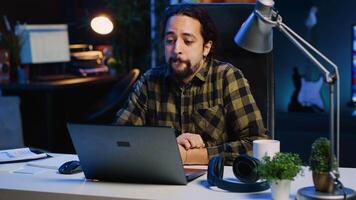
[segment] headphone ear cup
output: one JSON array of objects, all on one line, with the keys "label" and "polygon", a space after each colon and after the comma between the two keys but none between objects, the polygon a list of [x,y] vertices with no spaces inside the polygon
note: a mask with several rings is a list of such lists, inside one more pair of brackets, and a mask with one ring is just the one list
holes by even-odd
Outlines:
[{"label": "headphone ear cup", "polygon": [[233,182],[227,181],[223,179],[224,167],[224,160],[222,157],[216,156],[218,157],[214,157],[209,160],[208,168],[208,172],[207,176],[208,182],[211,186],[215,186],[224,190],[230,191],[233,192],[256,192],[263,191],[269,189],[269,185],[268,182],[264,181],[255,183],[243,183]]},{"label": "headphone ear cup", "polygon": [[241,155],[236,158],[233,163],[233,172],[236,177],[242,182],[249,183],[254,183],[259,180],[258,171],[257,173],[257,168],[259,164],[259,160],[253,157],[249,156],[245,154],[246,155]]},{"label": "headphone ear cup", "polygon": [[218,156],[214,157],[209,160],[208,169],[208,176],[207,174],[208,179],[208,183],[213,186],[215,186],[215,183],[217,179],[221,179],[223,178],[224,168],[224,158],[220,157],[221,156]]}]

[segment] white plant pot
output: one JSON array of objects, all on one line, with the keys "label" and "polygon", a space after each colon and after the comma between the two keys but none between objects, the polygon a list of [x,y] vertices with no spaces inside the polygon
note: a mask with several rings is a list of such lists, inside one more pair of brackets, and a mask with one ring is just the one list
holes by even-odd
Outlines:
[{"label": "white plant pot", "polygon": [[271,185],[272,199],[275,200],[288,200],[289,198],[290,190],[291,180],[273,180],[271,181]]}]

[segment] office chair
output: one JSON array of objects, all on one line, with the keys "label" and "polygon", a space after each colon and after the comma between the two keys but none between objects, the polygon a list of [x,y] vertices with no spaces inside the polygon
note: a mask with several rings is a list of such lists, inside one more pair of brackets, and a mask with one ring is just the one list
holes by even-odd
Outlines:
[{"label": "office chair", "polygon": [[129,73],[125,75],[111,88],[109,92],[90,108],[89,111],[84,120],[87,123],[110,123],[114,122],[116,113],[123,105],[126,101],[131,90],[135,82],[138,78],[140,73],[140,69],[132,69]]},{"label": "office chair", "polygon": [[234,42],[234,37],[242,24],[248,17],[254,9],[255,4],[235,3],[203,3],[198,5],[207,10],[215,24],[218,32],[218,39],[214,57],[219,60],[229,62],[241,70],[250,83],[251,91],[260,110],[263,118],[264,123],[269,131],[273,125],[270,115],[273,110],[273,91],[274,86],[273,79],[273,73],[272,52],[265,54],[258,54],[249,52],[237,46]]}]

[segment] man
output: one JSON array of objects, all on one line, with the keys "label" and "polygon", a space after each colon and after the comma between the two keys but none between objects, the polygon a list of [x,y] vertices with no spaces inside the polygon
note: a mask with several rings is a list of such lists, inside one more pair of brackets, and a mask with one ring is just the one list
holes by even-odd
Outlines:
[{"label": "man", "polygon": [[149,69],[136,84],[125,107],[118,112],[117,124],[164,126],[170,126],[176,128],[177,140],[183,164],[207,164],[209,159],[214,156],[219,155],[226,157],[230,164],[239,153],[251,153],[253,140],[257,139],[266,138],[266,131],[264,127],[260,112],[250,91],[249,85],[240,70],[229,64],[218,61],[212,58],[212,54],[216,40],[216,33],[214,25],[206,11],[197,6],[182,5],[166,10],[163,22],[164,51],[166,64],[164,67]]}]

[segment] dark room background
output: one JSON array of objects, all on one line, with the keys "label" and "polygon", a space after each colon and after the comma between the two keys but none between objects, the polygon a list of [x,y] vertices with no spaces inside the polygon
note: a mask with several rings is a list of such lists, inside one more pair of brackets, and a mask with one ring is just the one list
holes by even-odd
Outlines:
[{"label": "dark room background", "polygon": [[[276,2],[276,8],[279,10],[284,22],[303,37],[307,39],[307,28],[305,24],[309,10],[313,6],[318,7],[317,18],[317,23],[315,26],[314,43],[317,48],[337,65],[339,66],[341,85],[341,111],[342,115],[351,115],[354,109],[348,105],[351,99],[351,76],[352,54],[352,25],[356,23],[356,16],[355,12],[356,6],[356,1],[350,0],[341,1],[327,0],[302,0],[294,2],[280,0]],[[285,38],[282,34],[275,30],[275,48],[274,61],[276,69],[276,106],[279,111],[287,111],[289,101],[294,89],[292,79],[293,67],[298,66],[302,75],[307,68],[312,68],[312,79],[316,79],[321,75],[316,67],[312,65],[298,49]],[[327,86],[323,85],[322,96],[326,106],[329,102]]]},{"label": "dark room background", "polygon": [[[352,25],[356,24],[356,1],[352,0],[337,1],[333,0],[301,0],[297,1],[277,0],[275,6],[279,11],[285,23],[304,38],[308,38],[308,32],[305,22],[312,6],[316,6],[318,10],[316,15],[317,22],[313,29],[313,45],[339,66],[341,85],[341,153],[341,166],[356,166],[356,162],[351,159],[351,150],[356,143],[356,117],[352,115],[356,108],[349,105],[351,98],[351,76],[352,54]],[[294,112],[288,112],[288,108],[292,95],[295,90],[292,77],[295,66],[301,75],[309,74],[311,81],[317,81],[321,75],[317,68],[310,63],[301,52],[278,31],[274,29],[274,55],[275,77],[276,137],[282,141],[282,151],[294,151],[300,153],[305,161],[312,142],[318,136],[328,136],[329,95],[327,86],[324,84],[321,91],[321,96],[325,106],[325,111],[316,113]],[[24,23],[65,23],[71,25],[85,20],[87,15],[98,10],[106,10],[105,0],[33,0],[29,1],[17,0],[2,2],[0,9],[0,16],[6,14],[13,23],[17,21]],[[70,39],[72,43],[77,43],[90,41],[91,33],[86,26],[70,31]],[[150,48],[148,39],[147,44],[146,48]],[[156,2],[169,2],[158,0]]]}]

